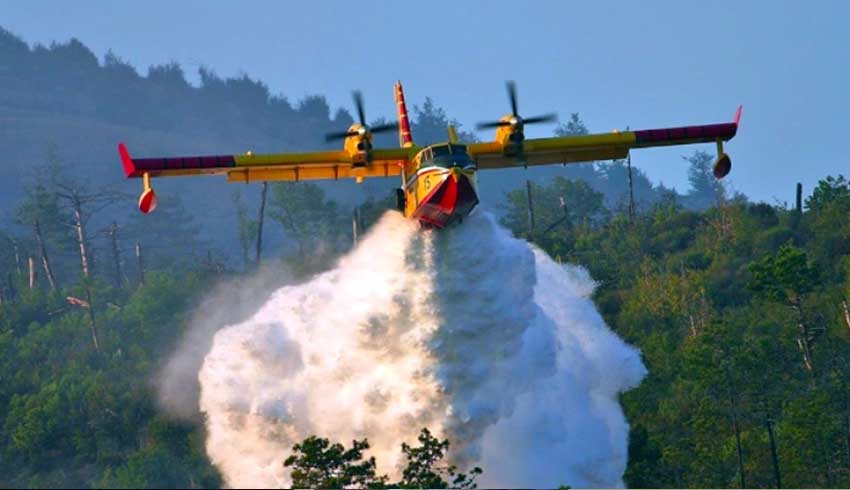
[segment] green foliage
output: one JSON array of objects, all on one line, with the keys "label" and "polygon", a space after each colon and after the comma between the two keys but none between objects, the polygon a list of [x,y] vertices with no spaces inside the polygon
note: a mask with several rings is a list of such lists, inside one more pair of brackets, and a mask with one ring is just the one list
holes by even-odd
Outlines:
[{"label": "green foliage", "polygon": [[768,255],[753,263],[749,267],[752,277],[749,286],[752,290],[763,295],[770,300],[790,304],[799,304],[803,296],[813,290],[817,283],[818,275],[816,269],[809,266],[808,259],[804,251],[790,244],[786,244],[781,247],[776,255]]},{"label": "green foliage", "polygon": [[[571,242],[568,240],[569,232],[575,227],[585,228],[600,225],[609,219],[610,214],[604,205],[604,196],[590,188],[585,182],[570,180],[557,176],[548,186],[532,185],[532,199],[534,207],[535,237],[556,242],[566,250]],[[525,188],[512,191],[507,194],[506,211],[501,223],[519,235],[527,235],[529,231],[528,196]]]},{"label": "green foliage", "polygon": [[438,466],[446,454],[449,448],[449,441],[445,439],[441,441],[433,436],[427,428],[423,428],[418,437],[419,446],[414,447],[402,442],[402,451],[408,463],[402,473],[402,480],[396,486],[400,488],[476,488],[475,478],[482,473],[481,468],[475,467],[467,474],[457,472],[457,467],[453,465],[442,467]]},{"label": "green foliage", "polygon": [[[795,486],[844,487],[850,484],[850,447],[847,436],[850,425],[850,377],[844,361],[850,357],[850,337],[841,302],[850,302],[850,244],[846,182],[840,178],[826,178],[815,190],[803,214],[765,204],[749,204],[737,198],[699,213],[683,209],[672,199],[640,210],[633,222],[622,211],[606,220],[588,220],[587,226],[557,227],[546,234],[535,233],[532,240],[552,256],[586,266],[599,284],[593,298],[612,330],[641,349],[649,374],[640,387],[623,395],[622,402],[631,427],[628,465],[624,478],[629,487],[741,487],[768,487],[775,484],[767,422],[773,423],[783,485]],[[527,203],[524,186],[511,193],[504,222],[518,235],[527,236]],[[547,195],[558,185],[553,182],[544,187],[534,186],[535,216],[559,216],[561,204]],[[708,172],[708,158],[700,158],[697,178]]]},{"label": "green foliage", "polygon": [[809,238],[809,248],[811,260],[820,267],[829,280],[840,280],[842,269],[841,258],[850,254],[850,222],[847,218],[850,214],[850,183],[842,176],[835,178],[830,176],[820,182],[806,202],[806,207],[808,211],[802,218],[800,227],[803,234]]},{"label": "green foliage", "polygon": [[341,488],[353,486],[360,488],[382,488],[387,480],[386,476],[378,477],[375,474],[376,461],[373,457],[362,462],[363,452],[369,448],[367,440],[353,441],[351,449],[347,449],[340,443],[331,444],[327,439],[311,436],[293,446],[293,454],[284,461],[284,466],[291,467],[292,486],[296,488]]},{"label": "green foliage", "polygon": [[[219,486],[222,480],[206,458],[198,426],[178,423],[157,416],[151,386],[146,382],[180,336],[183,314],[202,291],[199,285],[211,280],[201,274],[174,270],[167,273],[149,272],[146,286],[130,291],[114,288],[96,278],[84,284],[72,284],[53,294],[21,287],[14,300],[0,305],[0,450],[0,480],[6,486],[159,487]],[[84,287],[90,288],[100,336],[100,352],[93,349],[88,309],[66,303],[65,296],[84,297]]]},{"label": "green foliage", "polygon": [[820,181],[810,197],[805,200],[805,205],[808,210],[816,213],[824,211],[832,206],[837,206],[846,211],[850,210],[850,184],[842,174],[837,177],[829,176],[825,179]]},{"label": "green foliage", "polygon": [[436,439],[427,428],[423,428],[418,437],[419,446],[412,446],[402,442],[402,452],[408,462],[402,472],[402,480],[396,483],[389,483],[387,476],[377,476],[375,472],[376,462],[374,456],[363,461],[363,451],[370,449],[366,439],[360,441],[354,440],[350,449],[346,449],[342,444],[332,443],[327,439],[314,436],[310,436],[293,446],[293,453],[284,462],[284,466],[292,468],[290,473],[293,488],[341,488],[346,487],[367,488],[449,488],[476,489],[475,478],[483,472],[477,466],[467,474],[458,472],[456,465],[439,466],[449,449],[449,441]]}]

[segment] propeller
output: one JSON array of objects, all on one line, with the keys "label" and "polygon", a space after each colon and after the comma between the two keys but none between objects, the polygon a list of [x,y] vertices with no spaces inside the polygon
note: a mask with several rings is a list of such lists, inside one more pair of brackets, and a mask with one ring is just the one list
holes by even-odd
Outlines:
[{"label": "propeller", "polygon": [[523,118],[519,115],[516,90],[516,84],[512,81],[508,81],[506,84],[511,110],[511,114],[509,119],[505,120],[479,123],[476,127],[480,130],[507,126],[511,126],[518,132],[522,132],[524,125],[529,124],[536,124],[540,123],[553,122],[557,120],[557,115],[553,113],[527,118]]},{"label": "propeller", "polygon": [[369,127],[366,122],[363,98],[359,91],[354,91],[352,95],[357,113],[360,128],[354,131],[346,131],[329,133],[325,136],[327,142],[354,136],[364,136],[398,129],[398,123],[393,123],[381,124],[373,127]]},{"label": "propeller", "polygon": [[509,136],[509,141],[505,148],[505,154],[509,156],[513,156],[526,167],[527,165],[523,146],[524,138],[524,126],[527,124],[535,124],[539,123],[552,122],[557,120],[557,115],[553,113],[527,118],[523,118],[519,115],[516,91],[516,84],[512,81],[508,81],[506,84],[511,110],[511,115],[503,120],[490,122],[483,122],[476,125],[478,130],[510,126],[512,130]]}]

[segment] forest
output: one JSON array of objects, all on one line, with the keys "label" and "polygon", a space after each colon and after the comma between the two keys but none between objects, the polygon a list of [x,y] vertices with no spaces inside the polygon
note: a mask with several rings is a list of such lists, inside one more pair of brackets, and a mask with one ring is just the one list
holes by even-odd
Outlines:
[{"label": "forest", "polygon": [[[81,145],[68,142],[85,129],[105,138],[118,126],[145,140],[147,151],[177,151],[176,140],[194,133],[194,142],[251,140],[292,150],[352,118],[342,109],[333,116],[320,95],[293,104],[250,78],[222,79],[202,68],[200,86],[189,85],[176,63],[152,67],[146,77],[112,54],[101,63],[80,41],[33,47],[0,29],[0,148],[22,139],[37,141],[30,153],[9,153],[14,161],[3,173],[0,255],[0,487],[217,487],[222,478],[205,456],[202,416],[176,420],[159,409],[152,378],[180,338],[193,311],[215,285],[251,276],[262,266],[280,269],[296,280],[322,270],[350,248],[393,203],[389,180],[341,199],[322,186],[306,183],[230,188],[212,213],[199,212],[202,190],[173,186],[152,216],[138,216],[114,156],[80,165]],[[531,241],[558,261],[585,266],[598,283],[593,299],[611,329],[641,350],[649,375],[638,388],[621,396],[631,430],[625,484],[633,487],[850,487],[850,366],[850,184],[844,176],[824,176],[816,188],[786,203],[756,203],[729,191],[711,176],[711,156],[698,150],[684,157],[691,187],[686,195],[650,182],[640,170],[618,161],[495,176],[487,206],[514,235]],[[451,118],[430,99],[413,111],[415,140],[422,143],[443,139]],[[576,113],[555,130],[558,135],[588,132]]]}]

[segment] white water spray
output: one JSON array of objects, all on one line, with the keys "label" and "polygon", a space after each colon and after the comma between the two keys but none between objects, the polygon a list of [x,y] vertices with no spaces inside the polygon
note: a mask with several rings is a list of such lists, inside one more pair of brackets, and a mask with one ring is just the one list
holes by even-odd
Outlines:
[{"label": "white water spray", "polygon": [[513,238],[486,213],[473,214],[460,226],[438,232],[420,232],[415,224],[390,211],[336,268],[300,285],[280,288],[249,320],[219,330],[200,370],[200,407],[208,422],[207,452],[232,487],[276,487],[289,485],[288,473],[282,463],[295,443],[313,434],[349,445],[352,439],[368,438],[380,472],[398,477],[402,442],[414,443],[423,426],[452,443],[450,458],[463,469],[477,464],[485,470],[478,483],[485,487],[621,486],[626,462],[628,428],[616,395],[639,384],[645,372],[638,353],[609,331],[590,299],[594,284],[584,269],[559,265],[525,242]]}]

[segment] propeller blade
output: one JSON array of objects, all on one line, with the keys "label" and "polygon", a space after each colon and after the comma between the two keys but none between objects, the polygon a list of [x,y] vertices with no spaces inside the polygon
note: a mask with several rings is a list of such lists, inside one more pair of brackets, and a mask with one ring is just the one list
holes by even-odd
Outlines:
[{"label": "propeller blade", "polygon": [[497,127],[509,126],[512,124],[508,121],[497,121],[493,122],[488,122],[478,123],[475,127],[479,130],[496,128]]},{"label": "propeller blade", "polygon": [[365,115],[363,99],[362,95],[360,91],[353,91],[353,97],[359,120],[360,125],[365,127],[367,125],[365,121]]},{"label": "propeller blade", "polygon": [[524,118],[523,121],[524,124],[531,124],[540,123],[553,122],[557,120],[557,116],[554,112],[549,114],[528,118]]},{"label": "propeller blade", "polygon": [[342,139],[353,136],[357,136],[359,133],[355,131],[344,131],[342,132],[328,133],[325,138],[327,143],[335,140]]},{"label": "propeller blade", "polygon": [[398,129],[398,123],[386,123],[388,124],[383,124],[375,126],[369,128],[369,131],[374,134],[375,133],[379,133]]},{"label": "propeller blade", "polygon": [[509,80],[506,84],[510,102],[512,112],[512,116],[518,117],[518,107],[515,82]]}]

